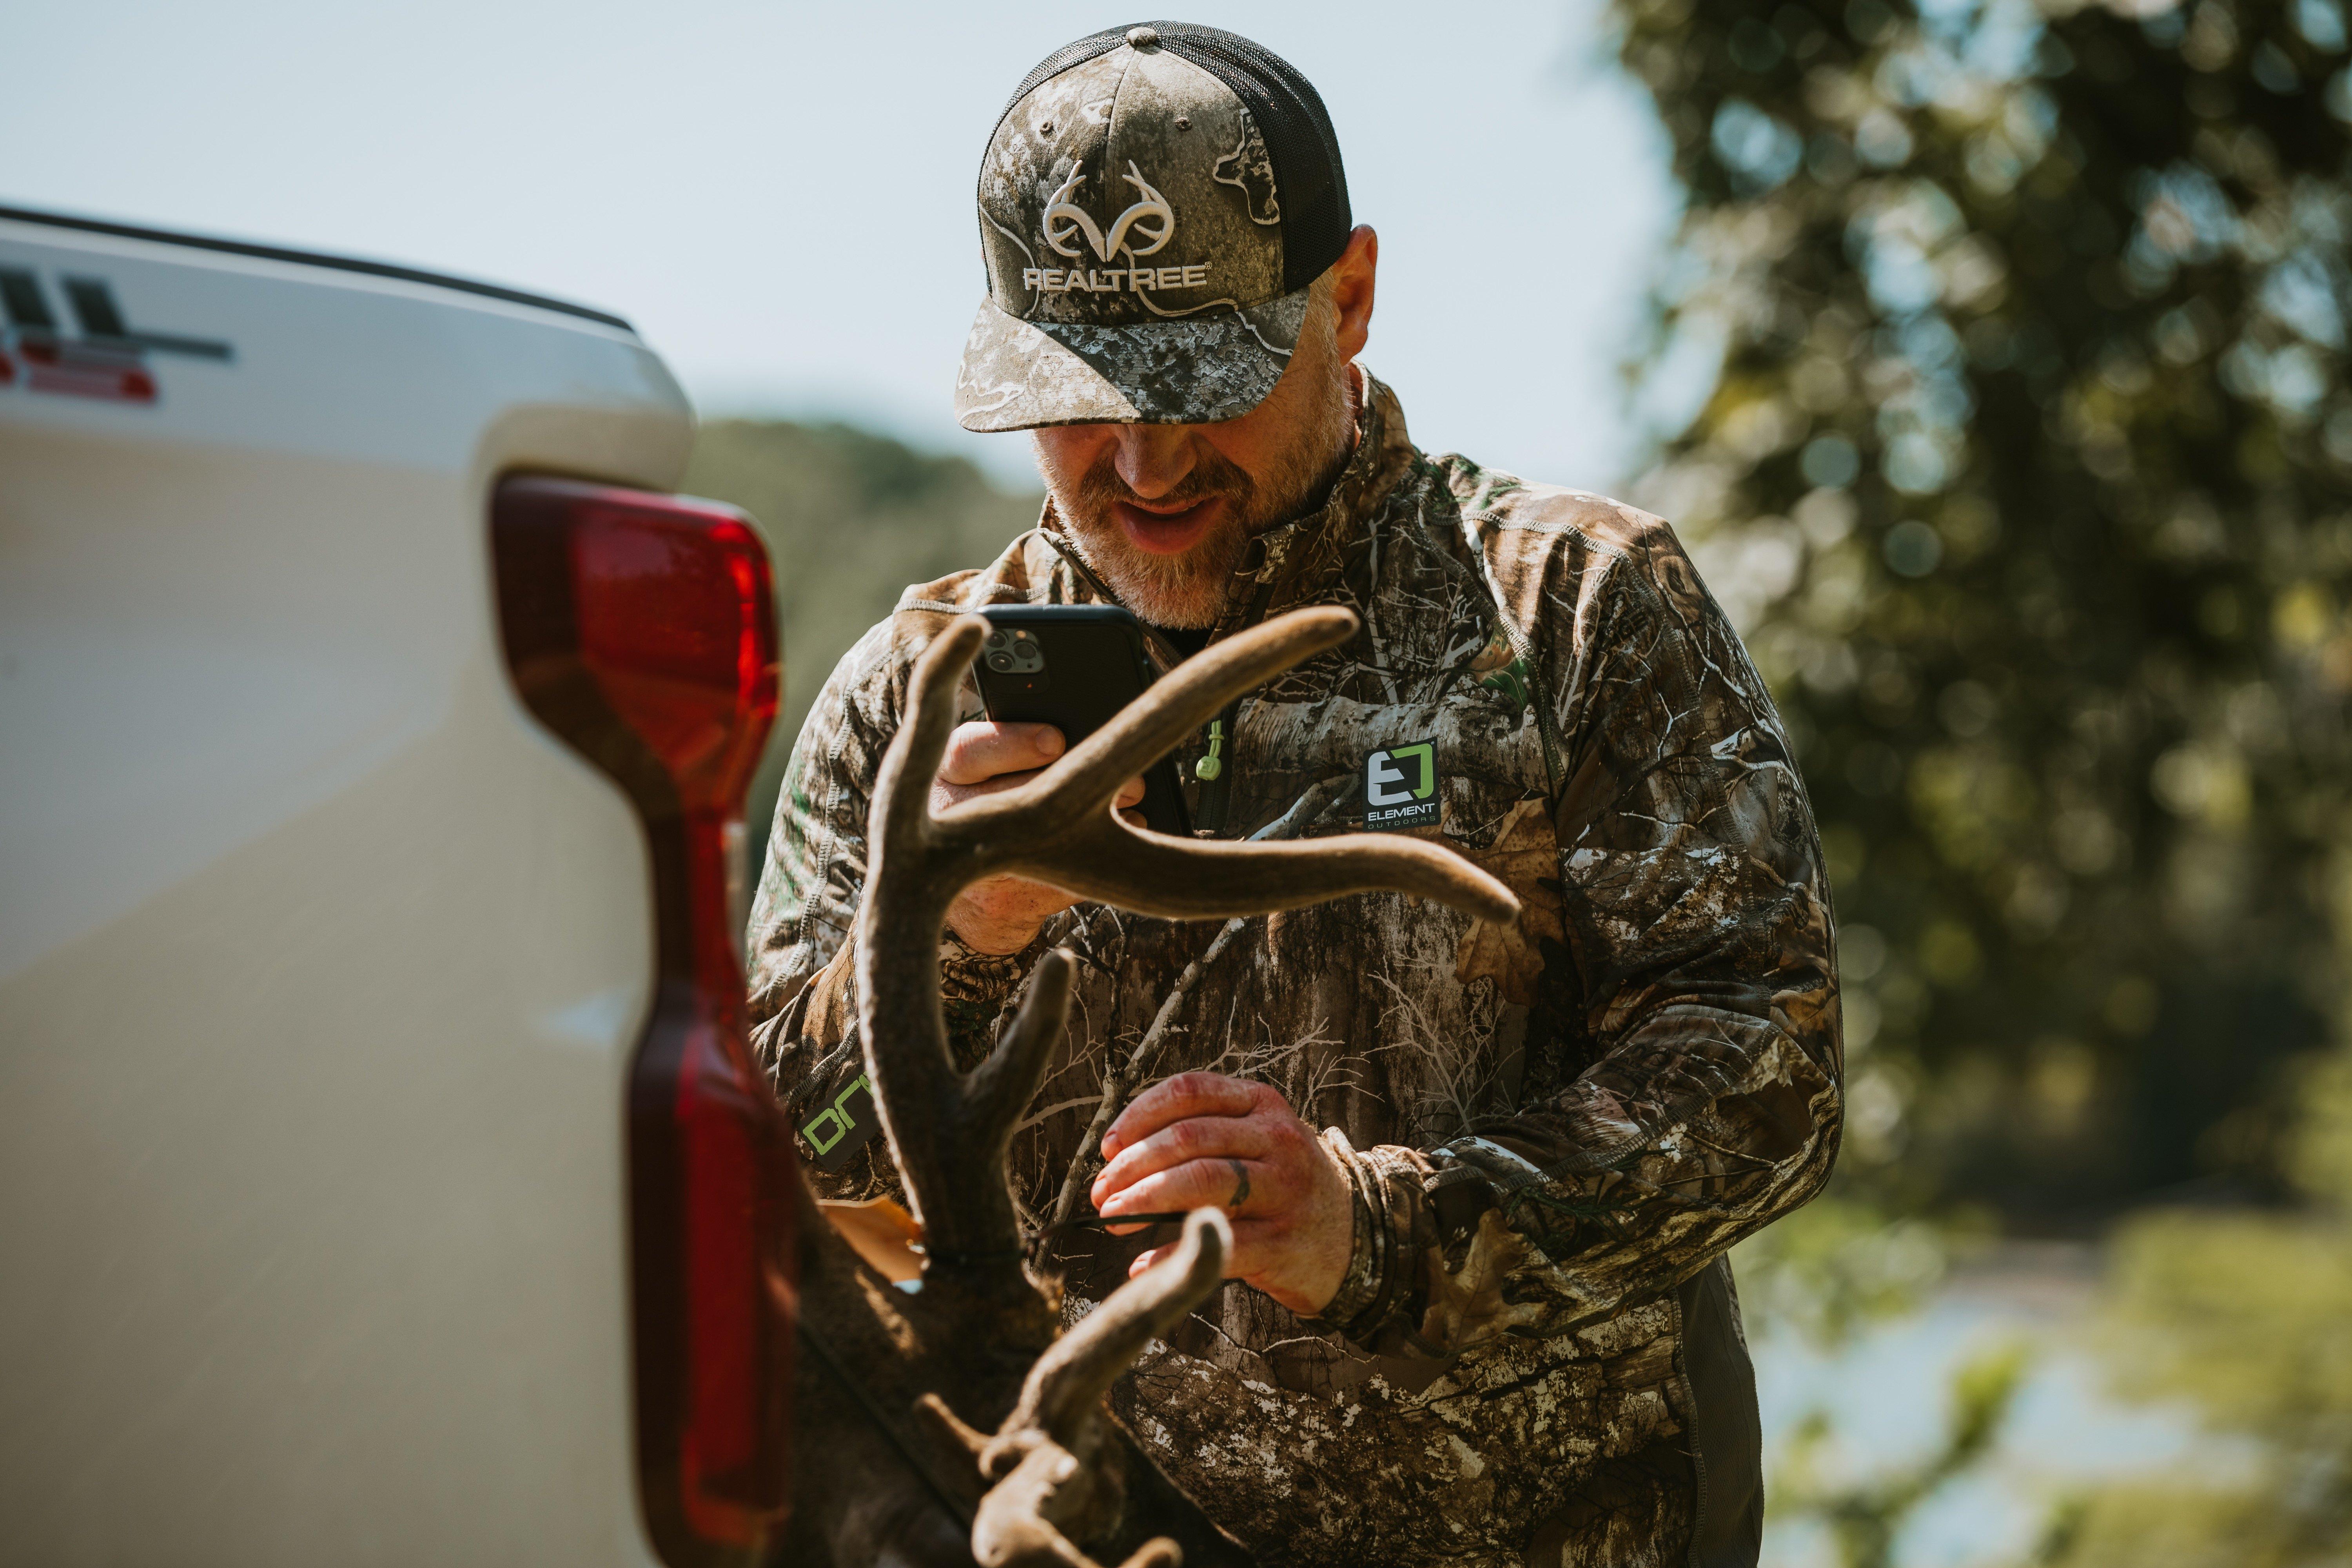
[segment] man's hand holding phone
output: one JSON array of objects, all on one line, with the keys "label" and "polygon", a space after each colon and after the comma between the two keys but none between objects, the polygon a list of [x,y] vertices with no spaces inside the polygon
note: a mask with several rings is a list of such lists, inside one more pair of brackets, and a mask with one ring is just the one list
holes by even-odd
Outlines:
[{"label": "man's hand holding phone", "polygon": [[[930,800],[934,811],[1024,784],[1067,749],[1059,729],[1044,723],[982,721],[961,723],[951,733]],[[969,886],[950,907],[947,926],[967,946],[980,952],[999,955],[1017,952],[1033,942],[1048,918],[1081,901],[1060,889],[1009,875]],[[1144,780],[1131,778],[1114,800],[1124,817],[1138,827],[1146,826],[1137,807],[1145,796]]]}]

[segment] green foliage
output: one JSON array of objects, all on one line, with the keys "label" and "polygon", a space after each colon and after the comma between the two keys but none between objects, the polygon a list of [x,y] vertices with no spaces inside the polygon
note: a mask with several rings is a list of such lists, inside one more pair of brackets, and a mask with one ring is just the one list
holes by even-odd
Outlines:
[{"label": "green foliage", "polygon": [[2203,1175],[2275,1194],[2285,1060],[2318,1044],[2343,984],[2342,907],[2329,889],[2351,802],[2352,397],[2345,387],[2352,96],[2338,0],[2197,0],[2179,9],[1964,0],[1918,6],[1892,0],[1618,0],[1624,61],[1655,92],[1690,198],[1680,262],[1664,287],[1663,344],[1720,345],[1721,374],[1692,427],[1670,445],[1643,499],[1675,520],[1776,689],[1814,794],[1841,919],[1853,1074],[1847,1177],[1912,1201],[1975,1194],[2017,1215],[2063,1220]]},{"label": "green foliage", "polygon": [[2158,1213],[2132,1222],[2116,1240],[2115,1304],[2104,1348],[2123,1391],[2144,1398],[2192,1400],[2211,1433],[2235,1445],[2189,1474],[2104,1489],[2079,1502],[2063,1548],[2046,1559],[2068,1568],[2313,1568],[2352,1561],[2352,1053],[2338,1054],[2311,1073],[2297,1169],[2314,1184],[2311,1205],[2297,1214]]},{"label": "green foliage", "polygon": [[681,489],[744,508],[757,523],[772,555],[785,652],[785,696],[767,759],[751,792],[746,817],[755,862],[763,844],[785,762],[805,713],[840,657],[891,608],[905,587],[991,562],[1011,538],[1037,521],[1040,497],[1007,494],[965,459],[927,455],[886,437],[844,426],[727,419],[708,424],[700,430]]},{"label": "green foliage", "polygon": [[1956,1222],[1890,1215],[1882,1207],[1840,1194],[1825,1195],[1745,1240],[1733,1254],[1744,1315],[1753,1336],[1791,1331],[1825,1349],[1847,1342],[1862,1326],[1917,1309],[1944,1279],[1952,1252],[1974,1238]]},{"label": "green foliage", "polygon": [[2340,1051],[2312,1064],[2303,1076],[2298,1099],[2305,1109],[2303,1121],[2289,1142],[2289,1169],[2303,1192],[2345,1215],[2352,1215],[2352,1051]]},{"label": "green foliage", "polygon": [[[2223,1428],[2277,1435],[2295,1447],[2309,1447],[2323,1426],[2343,1427],[2352,1402],[2352,1245],[2335,1218],[2173,1212],[2135,1221],[2118,1242],[2116,1263],[2120,1300],[2117,1331],[2129,1343],[2116,1358],[2134,1391],[2149,1394],[2189,1394]],[[2352,1459],[2352,1431],[2335,1434]]]}]

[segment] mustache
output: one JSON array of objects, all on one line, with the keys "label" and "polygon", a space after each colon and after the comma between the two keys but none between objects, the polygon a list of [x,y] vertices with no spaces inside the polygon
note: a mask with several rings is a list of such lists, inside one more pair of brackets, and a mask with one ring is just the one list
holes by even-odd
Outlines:
[{"label": "mustache", "polygon": [[[1151,499],[1151,507],[1190,506],[1218,496],[1233,500],[1235,511],[1247,516],[1257,488],[1246,472],[1212,448],[1200,454],[1185,478],[1168,492]],[[1079,482],[1076,500],[1095,517],[1106,516],[1111,503],[1142,504],[1143,499],[1116,473],[1116,451],[1105,451]]]}]

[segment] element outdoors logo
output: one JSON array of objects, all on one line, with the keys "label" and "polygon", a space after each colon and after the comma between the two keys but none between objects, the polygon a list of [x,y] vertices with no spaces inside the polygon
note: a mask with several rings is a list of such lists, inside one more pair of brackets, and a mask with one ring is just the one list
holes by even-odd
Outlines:
[{"label": "element outdoors logo", "polygon": [[880,1130],[868,1078],[862,1070],[825,1105],[798,1129],[825,1173],[837,1173]]},{"label": "element outdoors logo", "polygon": [[1433,741],[1371,752],[1365,762],[1364,788],[1366,806],[1362,826],[1368,829],[1396,830],[1435,826],[1439,819]]},{"label": "element outdoors logo", "polygon": [[[1081,231],[1098,259],[1106,264],[1122,251],[1133,259],[1151,255],[1162,248],[1172,237],[1176,222],[1172,210],[1156,189],[1143,180],[1134,161],[1129,161],[1129,174],[1121,179],[1138,189],[1144,198],[1125,209],[1114,221],[1108,238],[1087,213],[1066,199],[1083,180],[1083,163],[1075,165],[1069,177],[1051,199],[1042,220],[1045,240],[1059,255],[1080,259],[1083,254],[1070,240]],[[1144,229],[1141,236],[1150,242],[1139,247],[1130,242],[1129,233],[1138,224],[1156,223],[1156,226]]]}]

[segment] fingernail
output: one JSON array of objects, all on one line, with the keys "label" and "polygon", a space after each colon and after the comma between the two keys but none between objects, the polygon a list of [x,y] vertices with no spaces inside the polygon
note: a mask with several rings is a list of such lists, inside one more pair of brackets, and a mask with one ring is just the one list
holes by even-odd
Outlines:
[{"label": "fingernail", "polygon": [[1065,749],[1066,743],[1063,737],[1057,730],[1048,728],[1041,730],[1036,741],[1037,749],[1043,754],[1049,756],[1059,755]]}]

